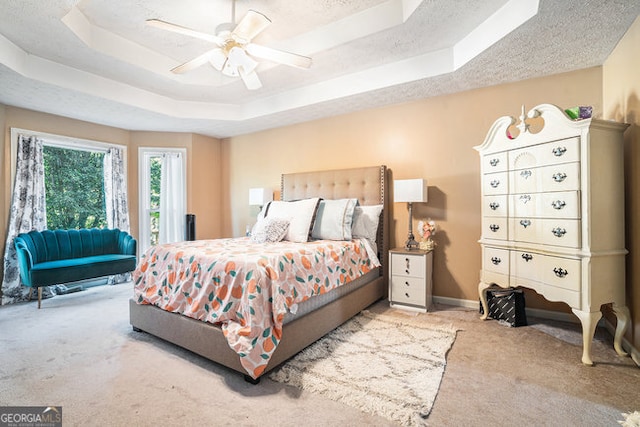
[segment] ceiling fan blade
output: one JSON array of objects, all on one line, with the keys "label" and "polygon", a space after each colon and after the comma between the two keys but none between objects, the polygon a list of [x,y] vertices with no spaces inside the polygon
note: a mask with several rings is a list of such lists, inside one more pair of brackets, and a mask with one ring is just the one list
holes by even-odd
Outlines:
[{"label": "ceiling fan blade", "polygon": [[203,54],[195,58],[172,69],[171,72],[179,74],[192,70],[204,64],[210,60],[214,55],[216,50],[221,50],[217,48],[206,52]]},{"label": "ceiling fan blade", "polygon": [[250,43],[245,46],[246,51],[251,55],[262,59],[266,59],[274,62],[299,68],[309,68],[311,65],[312,59],[308,57],[284,51],[271,48],[253,43]]},{"label": "ceiling fan blade", "polygon": [[146,21],[147,25],[157,28],[181,34],[189,36],[211,42],[216,44],[220,46],[224,44],[224,40],[217,36],[197,31],[178,25],[157,19],[148,19]]},{"label": "ceiling fan blade", "polygon": [[261,82],[255,70],[245,74],[243,66],[239,68],[241,78],[248,90],[256,90],[261,88],[262,86]]},{"label": "ceiling fan blade", "polygon": [[250,9],[232,32],[236,37],[246,42],[250,41],[272,23],[265,15]]}]

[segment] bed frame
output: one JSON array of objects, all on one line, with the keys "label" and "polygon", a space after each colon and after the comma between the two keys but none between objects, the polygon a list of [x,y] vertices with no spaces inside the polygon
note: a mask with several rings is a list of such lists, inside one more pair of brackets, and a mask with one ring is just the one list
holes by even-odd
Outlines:
[{"label": "bed frame", "polygon": [[[375,302],[387,296],[387,274],[389,242],[389,220],[388,171],[385,165],[370,167],[325,171],[283,174],[281,184],[281,199],[286,201],[318,196],[327,199],[358,198],[361,205],[383,204],[384,208],[378,231],[378,251],[382,267],[378,269],[380,274],[364,285],[336,300],[287,323],[283,327],[282,338],[262,376]],[[135,331],[143,331],[184,348],[243,374],[246,380],[256,384],[260,379],[253,380],[240,364],[239,357],[229,346],[219,326],[166,311],[151,305],[140,305],[130,299],[130,323]]]}]

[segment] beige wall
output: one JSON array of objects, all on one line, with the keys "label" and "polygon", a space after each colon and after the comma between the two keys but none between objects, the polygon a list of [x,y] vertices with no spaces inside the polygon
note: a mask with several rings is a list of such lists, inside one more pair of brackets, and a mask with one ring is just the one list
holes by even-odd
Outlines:
[{"label": "beige wall", "polygon": [[604,118],[629,123],[630,127],[625,133],[625,186],[626,220],[626,245],[629,252],[627,259],[627,303],[631,311],[632,319],[631,331],[626,335],[631,338],[635,348],[640,348],[640,224],[637,219],[640,208],[640,79],[640,18],[637,18],[633,25],[604,64],[603,69],[603,83],[604,91],[603,96]]},{"label": "beige wall", "polygon": [[[602,116],[602,69],[598,67],[549,77],[530,80],[340,116],[232,138],[223,142],[228,184],[228,198],[232,215],[226,217],[224,234],[243,235],[246,223],[254,223],[256,212],[247,205],[249,187],[267,186],[278,190],[281,172],[316,170],[384,164],[391,168],[394,179],[426,178],[429,186],[429,203],[414,207],[414,221],[430,217],[437,222],[439,229],[435,237],[438,246],[434,258],[434,295],[477,301],[477,289],[481,258],[480,248],[477,242],[480,236],[480,157],[473,147],[482,143],[491,124],[499,117],[505,115],[519,116],[523,102],[528,109],[542,103],[552,103],[561,106],[591,105]],[[393,204],[392,227],[395,245],[401,245],[406,238],[408,216],[406,204]],[[528,306],[568,310],[565,305],[545,303],[533,294],[527,301]]]}]

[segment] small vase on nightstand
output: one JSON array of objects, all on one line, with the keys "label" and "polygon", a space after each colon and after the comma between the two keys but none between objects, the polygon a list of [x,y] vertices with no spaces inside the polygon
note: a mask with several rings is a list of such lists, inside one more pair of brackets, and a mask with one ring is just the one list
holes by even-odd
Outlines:
[{"label": "small vase on nightstand", "polygon": [[434,241],[430,238],[428,238],[419,242],[419,248],[423,250],[433,250],[435,245]]}]

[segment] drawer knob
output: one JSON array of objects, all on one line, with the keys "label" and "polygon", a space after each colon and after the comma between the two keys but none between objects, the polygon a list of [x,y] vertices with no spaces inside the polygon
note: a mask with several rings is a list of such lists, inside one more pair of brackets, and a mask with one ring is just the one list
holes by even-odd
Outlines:
[{"label": "drawer knob", "polygon": [[531,225],[531,221],[527,219],[525,220],[520,220],[520,224],[525,228],[526,228]]},{"label": "drawer knob", "polygon": [[499,207],[500,206],[499,203],[495,202],[493,202],[489,204],[489,207],[493,210],[497,210]]},{"label": "drawer knob", "polygon": [[406,280],[405,283],[406,286],[410,286],[408,282]]},{"label": "drawer knob", "polygon": [[495,265],[497,265],[501,263],[501,258],[497,257],[495,257],[495,256],[491,258],[491,262]]},{"label": "drawer knob", "polygon": [[531,200],[531,196],[527,194],[523,195],[522,194],[519,198],[519,200],[526,204],[528,202]]},{"label": "drawer knob", "polygon": [[554,181],[558,183],[559,183],[565,180],[567,176],[566,174],[562,172],[557,172],[559,173],[556,173],[552,176]]},{"label": "drawer knob", "polygon": [[563,209],[566,205],[566,203],[565,201],[557,200],[553,202],[552,203],[552,207],[557,210]]},{"label": "drawer knob", "polygon": [[489,163],[493,167],[497,166],[499,162],[499,159],[497,158],[493,158],[495,159],[491,159]]},{"label": "drawer knob", "polygon": [[557,157],[559,157],[565,154],[567,150],[567,148],[565,147],[559,147],[561,146],[557,147],[552,150],[553,154]]},{"label": "drawer knob", "polygon": [[556,237],[563,237],[566,233],[567,232],[566,229],[559,227],[557,227],[553,229],[552,232]]},{"label": "drawer knob", "polygon": [[500,228],[499,225],[495,224],[491,224],[489,227],[492,232],[497,232],[499,229]]},{"label": "drawer knob", "polygon": [[531,261],[533,257],[532,255],[527,253],[524,253],[520,256],[527,262]]},{"label": "drawer knob", "polygon": [[408,298],[411,296],[407,293],[405,293],[405,296]]},{"label": "drawer knob", "polygon": [[490,183],[491,187],[493,188],[497,188],[500,184],[500,180],[492,180]]},{"label": "drawer knob", "polygon": [[522,172],[521,170],[520,176],[525,179],[525,180],[529,178],[532,174],[531,170],[523,170]]},{"label": "drawer knob", "polygon": [[558,267],[557,267],[553,269],[553,270],[556,276],[560,278],[564,278],[568,273],[569,272],[565,269]]}]

